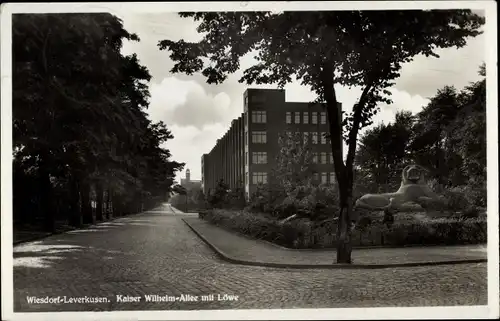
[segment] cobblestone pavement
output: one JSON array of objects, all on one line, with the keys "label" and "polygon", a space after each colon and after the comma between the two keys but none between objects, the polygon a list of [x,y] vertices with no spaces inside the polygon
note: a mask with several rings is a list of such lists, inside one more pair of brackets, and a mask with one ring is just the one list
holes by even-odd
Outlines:
[{"label": "cobblestone pavement", "polygon": [[[189,214],[173,213],[167,207],[160,211],[149,212],[100,224],[86,230],[79,230],[49,237],[41,241],[20,245],[14,248],[14,312],[132,310],[182,310],[205,309],[273,308],[316,308],[402,306],[470,305],[487,304],[487,294],[486,263],[427,267],[397,268],[374,270],[293,270],[235,265],[221,261],[181,220]],[[47,298],[57,298],[68,301],[96,297],[105,298],[101,303],[62,303],[42,304],[28,303],[28,297]],[[182,294],[196,296],[215,294],[206,301],[183,301]],[[145,295],[167,296],[164,302],[147,302]],[[119,302],[119,295],[139,298],[138,302]],[[229,300],[230,295],[238,296],[238,300]]]},{"label": "cobblestone pavement", "polygon": [[[315,250],[289,250],[261,240],[256,240],[218,227],[196,217],[188,217],[183,220],[207,241],[229,258],[245,262],[297,265],[332,265],[336,258],[336,253],[335,249]],[[353,260],[356,265],[369,265],[414,264],[442,263],[448,261],[466,261],[480,262],[488,257],[486,245],[466,245],[464,246],[433,246],[423,247],[389,248],[354,249],[352,255]]]}]

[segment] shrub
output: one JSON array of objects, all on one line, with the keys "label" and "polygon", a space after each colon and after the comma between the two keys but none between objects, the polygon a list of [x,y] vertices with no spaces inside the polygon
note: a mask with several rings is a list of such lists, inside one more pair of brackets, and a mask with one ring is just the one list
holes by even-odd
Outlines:
[{"label": "shrub", "polygon": [[479,207],[486,207],[487,193],[486,182],[480,182],[480,183],[471,180],[470,184],[457,187],[463,194],[468,201],[473,205]]},{"label": "shrub", "polygon": [[292,247],[296,246],[298,240],[302,240],[304,235],[308,233],[308,225],[297,221],[282,224],[274,218],[268,215],[261,213],[252,213],[245,211],[231,211],[220,209],[214,209],[203,213],[202,218],[213,224],[221,227],[230,230],[258,239],[263,239],[283,246]]},{"label": "shrub", "polygon": [[301,217],[309,218],[315,220],[334,215],[338,210],[338,193],[332,186],[316,186],[312,185],[297,186],[286,193],[285,189],[279,186],[259,185],[252,196],[250,204],[246,208],[247,212],[262,213],[267,213],[278,219],[282,219],[297,214]]},{"label": "shrub", "polygon": [[[367,218],[363,224],[359,225],[352,233],[352,246],[379,245],[394,246],[417,245],[433,245],[444,244],[449,245],[486,243],[486,218],[467,219],[463,218],[453,218],[431,219],[424,221],[397,221],[389,227],[384,224]],[[199,217],[223,228],[241,233],[257,239],[261,239],[291,248],[331,248],[336,246],[336,233],[337,227],[336,222],[316,223],[307,219],[300,219],[282,224],[273,216],[263,213],[253,213],[246,211],[232,211],[217,209],[204,212]]]},{"label": "shrub", "polygon": [[454,188],[448,189],[446,189],[443,193],[447,201],[448,206],[449,210],[454,211],[459,211],[467,209],[470,205],[470,202],[461,188],[457,187]]}]

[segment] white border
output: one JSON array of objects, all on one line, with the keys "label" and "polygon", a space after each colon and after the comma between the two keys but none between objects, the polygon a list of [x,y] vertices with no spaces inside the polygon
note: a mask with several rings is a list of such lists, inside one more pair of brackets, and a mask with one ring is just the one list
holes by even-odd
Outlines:
[{"label": "white border", "polygon": [[[242,2],[127,3],[27,3],[5,4],[1,5],[1,119],[1,194],[2,288],[2,319],[9,320],[16,319],[64,320],[73,318],[106,320],[127,319],[146,319],[151,320],[172,319],[181,320],[196,319],[200,320],[269,319],[377,319],[414,319],[471,318],[499,318],[499,270],[498,213],[498,134],[497,58],[497,32],[496,1],[355,1],[267,2]],[[153,311],[83,312],[24,313],[13,313],[12,219],[12,128],[11,35],[11,13],[110,12],[116,14],[132,11],[136,13],[178,11],[214,11],[293,10],[332,10],[417,9],[423,8],[445,9],[458,8],[483,9],[486,13],[485,36],[486,34],[487,106],[488,207],[488,295],[488,306],[470,307],[394,308],[344,309],[242,310]]]}]

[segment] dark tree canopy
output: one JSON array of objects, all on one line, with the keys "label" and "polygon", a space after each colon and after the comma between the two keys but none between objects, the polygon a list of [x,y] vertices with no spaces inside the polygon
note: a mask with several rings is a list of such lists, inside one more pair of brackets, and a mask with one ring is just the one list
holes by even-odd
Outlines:
[{"label": "dark tree canopy", "polygon": [[[102,218],[103,203],[113,204],[115,214],[137,211],[141,204],[152,205],[164,198],[171,187],[177,170],[182,169],[182,164],[170,160],[170,152],[162,146],[174,137],[164,124],[150,122],[145,112],[149,102],[148,83],[151,77],[147,68],[141,65],[135,55],[123,56],[120,52],[123,40],[139,41],[138,36],[127,32],[118,18],[106,13],[74,13],[68,14],[13,14],[13,120],[15,221],[25,222],[44,215],[48,229],[53,229],[56,219],[68,219],[74,224]],[[91,199],[98,201],[97,213],[92,214]],[[30,182],[37,187],[27,193],[24,189]]]}]

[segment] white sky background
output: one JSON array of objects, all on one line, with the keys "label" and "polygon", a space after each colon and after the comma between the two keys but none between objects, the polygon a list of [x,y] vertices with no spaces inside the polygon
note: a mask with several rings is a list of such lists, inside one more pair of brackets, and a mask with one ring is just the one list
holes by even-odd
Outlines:
[{"label": "white sky background", "polygon": [[[141,63],[148,68],[152,76],[150,87],[151,98],[148,112],[151,119],[155,121],[163,120],[176,138],[167,142],[166,146],[172,153],[174,160],[187,163],[184,171],[177,175],[177,181],[184,177],[185,169],[190,169],[192,179],[201,179],[201,155],[210,151],[217,141],[228,129],[232,120],[243,112],[243,93],[247,86],[238,82],[243,70],[251,66],[253,58],[249,56],[243,58],[241,72],[231,75],[222,85],[208,85],[202,75],[187,76],[183,74],[171,74],[170,70],[174,64],[170,59],[168,51],[160,51],[157,46],[158,41],[166,39],[175,40],[197,41],[201,37],[196,31],[197,24],[190,18],[181,18],[175,13],[142,13],[121,15],[126,30],[138,35],[142,41],[125,43],[122,52],[126,54],[136,53]],[[393,104],[381,106],[381,111],[374,117],[374,124],[393,122],[395,113],[400,110],[407,110],[417,113],[437,91],[446,85],[453,85],[459,89],[478,79],[479,66],[485,59],[485,35],[480,36],[469,40],[466,47],[459,49],[448,49],[439,51],[440,58],[416,57],[413,62],[404,65],[396,85],[391,89]],[[316,96],[307,88],[295,82],[285,87],[287,101],[309,102]],[[336,86],[338,99],[343,105],[344,110],[351,110],[353,103],[360,97],[360,91]],[[276,88],[272,86],[252,86],[252,88]]]}]

